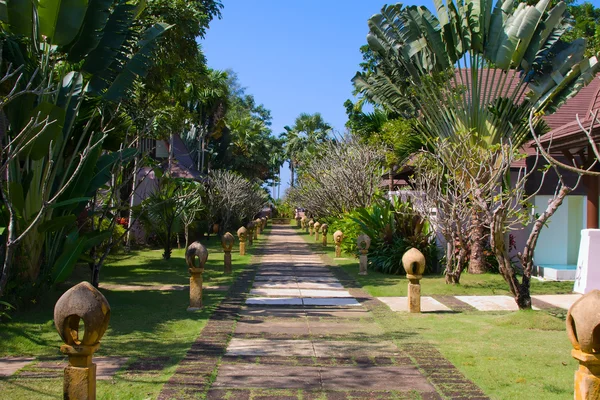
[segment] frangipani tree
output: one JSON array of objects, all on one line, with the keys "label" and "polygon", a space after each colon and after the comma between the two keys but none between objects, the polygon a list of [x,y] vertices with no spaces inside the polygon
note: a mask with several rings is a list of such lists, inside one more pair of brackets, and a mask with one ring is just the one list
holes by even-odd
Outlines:
[{"label": "frangipani tree", "polygon": [[[519,148],[531,135],[527,121],[530,111],[534,113],[534,126],[539,126],[543,112],[552,112],[592,79],[600,67],[596,58],[585,58],[585,40],[579,39],[567,44],[560,39],[568,27],[566,3],[560,2],[550,9],[550,0],[541,0],[535,6],[511,1],[471,0],[450,1],[445,4],[440,0],[435,0],[437,16],[425,7],[394,5],[385,7],[369,20],[368,44],[377,61],[374,68],[356,75],[353,80],[356,89],[369,100],[399,114],[406,111],[407,105],[413,104],[420,115],[414,126],[433,148],[437,138],[487,148],[510,141],[512,146]],[[471,239],[471,267],[473,272],[483,271],[483,223],[479,207],[473,203]],[[459,132],[467,132],[466,141],[460,137]]]}]

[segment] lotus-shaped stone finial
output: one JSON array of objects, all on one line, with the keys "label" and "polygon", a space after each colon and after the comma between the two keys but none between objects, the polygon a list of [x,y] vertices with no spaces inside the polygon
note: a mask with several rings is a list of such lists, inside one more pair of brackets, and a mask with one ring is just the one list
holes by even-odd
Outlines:
[{"label": "lotus-shaped stone finial", "polygon": [[334,241],[336,244],[337,245],[341,245],[344,236],[342,231],[338,230],[333,235]]},{"label": "lotus-shaped stone finial", "polygon": [[405,252],[402,258],[402,263],[408,277],[409,276],[416,276],[421,277],[425,270],[426,262],[424,255],[416,248],[412,248]]},{"label": "lotus-shaped stone finial", "polygon": [[[105,297],[95,288],[89,282],[81,282],[64,293],[57,302],[54,309],[54,318],[55,326],[64,343],[70,346],[92,346],[97,345],[107,329],[110,318],[110,306]],[[79,324],[82,319],[85,330],[81,339],[79,336]]]},{"label": "lotus-shaped stone finial", "polygon": [[226,252],[230,252],[232,250],[234,242],[235,241],[234,237],[231,233],[227,232],[221,238],[223,250]]},{"label": "lotus-shaped stone finial", "polygon": [[[186,251],[185,255],[186,263],[190,269],[199,269],[203,270],[208,257],[208,252],[205,246],[200,243],[196,241],[190,244]],[[199,264],[196,268],[195,260],[197,256]]]},{"label": "lotus-shaped stone finial", "polygon": [[328,230],[328,226],[325,222],[322,226],[321,224],[321,230],[324,235],[327,235]]},{"label": "lotus-shaped stone finial", "polygon": [[566,321],[568,335],[574,348],[588,354],[595,354],[600,353],[600,290],[593,290],[580,298],[572,305],[567,314]]},{"label": "lotus-shaped stone finial", "polygon": [[240,241],[246,241],[247,234],[248,232],[246,228],[242,226],[237,230],[237,234]]},{"label": "lotus-shaped stone finial", "polygon": [[314,228],[316,232],[320,232],[321,225],[318,221],[314,223]]},{"label": "lotus-shaped stone finial", "polygon": [[371,242],[371,241],[370,237],[363,233],[357,237],[357,245],[358,249],[362,254],[366,254],[370,246]]}]

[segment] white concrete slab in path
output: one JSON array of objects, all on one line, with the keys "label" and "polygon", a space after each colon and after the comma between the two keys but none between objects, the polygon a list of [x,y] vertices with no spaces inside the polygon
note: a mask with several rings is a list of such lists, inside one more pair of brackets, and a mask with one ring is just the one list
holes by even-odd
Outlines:
[{"label": "white concrete slab in path", "polygon": [[533,295],[532,297],[550,304],[556,307],[562,308],[568,310],[572,305],[576,301],[583,295],[579,294],[563,294],[561,295]]},{"label": "white concrete slab in path", "polygon": [[35,359],[32,357],[4,357],[0,359],[0,377],[5,377],[10,376],[33,361]]},{"label": "white concrete slab in path", "polygon": [[302,298],[304,305],[311,306],[361,306],[361,305],[356,299],[352,298]]},{"label": "white concrete slab in path", "polygon": [[[386,304],[392,311],[399,312],[408,312],[408,297],[378,297],[378,299]],[[421,297],[421,312],[448,312],[453,311],[443,304],[436,300],[431,297]]]},{"label": "white concrete slab in path", "polygon": [[259,297],[255,297],[253,298],[249,298],[245,301],[247,305],[262,305],[266,306],[281,305],[302,305],[303,303],[301,298],[281,298]]},{"label": "white concrete slab in path", "polygon": [[300,289],[301,297],[307,297],[330,298],[350,298],[352,297],[348,291],[344,290],[326,290],[314,289]]},{"label": "white concrete slab in path", "polygon": [[307,340],[285,340],[263,339],[249,339],[233,338],[229,344],[226,353],[227,356],[290,356],[313,357],[316,355],[311,341]]},{"label": "white concrete slab in path", "polygon": [[[472,306],[481,311],[517,311],[519,310],[514,298],[507,296],[454,296],[458,299]],[[535,310],[539,310],[539,308],[531,307]]]}]

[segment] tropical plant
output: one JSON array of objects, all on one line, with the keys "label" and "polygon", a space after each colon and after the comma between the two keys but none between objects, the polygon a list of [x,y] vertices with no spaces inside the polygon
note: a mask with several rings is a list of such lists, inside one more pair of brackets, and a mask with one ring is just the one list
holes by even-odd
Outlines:
[{"label": "tropical plant", "polygon": [[285,131],[282,135],[285,143],[285,154],[289,163],[291,174],[290,186],[294,187],[295,183],[295,174],[297,174],[297,168],[303,164],[309,164],[312,157],[316,155],[317,148],[328,139],[328,136],[332,128],[329,124],[325,122],[320,113],[311,114],[303,113],[296,118],[293,127],[285,126]]},{"label": "tropical plant", "polygon": [[[421,116],[414,127],[433,145],[438,138],[458,142],[461,133],[469,133],[461,138],[463,145],[491,149],[494,145],[510,143],[518,147],[531,136],[527,119],[530,112],[534,113],[533,125],[537,126],[543,112],[552,112],[592,79],[600,67],[595,57],[589,58],[584,57],[585,40],[579,39],[567,44],[560,39],[567,29],[567,7],[564,1],[549,9],[550,0],[542,0],[533,5],[509,1],[497,2],[494,8],[491,0],[479,1],[443,2],[436,0],[437,18],[425,7],[395,5],[383,7],[381,13],[370,18],[367,41],[378,62],[372,71],[359,73],[353,78],[357,90],[388,109],[401,114],[407,101],[417,104]],[[479,263],[474,270],[479,271],[483,261],[481,208],[472,202],[471,263]]]}]

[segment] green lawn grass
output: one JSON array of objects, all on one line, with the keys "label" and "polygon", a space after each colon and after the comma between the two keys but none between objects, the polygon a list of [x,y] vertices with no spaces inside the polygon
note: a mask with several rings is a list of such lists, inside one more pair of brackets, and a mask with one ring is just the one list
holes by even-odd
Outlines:
[{"label": "green lawn grass", "polygon": [[[133,399],[156,398],[162,387],[199,334],[213,311],[224,297],[225,292],[205,290],[203,294],[204,306],[203,310],[191,313],[186,311],[189,301],[189,291],[122,291],[101,289],[111,306],[111,317],[109,328],[101,341],[97,356],[129,356],[128,364],[140,357],[169,356],[166,368],[157,375],[141,374],[130,374],[122,370],[110,381],[98,381],[98,399]],[[59,348],[62,343],[55,329],[53,321],[53,308],[56,301],[68,287],[88,278],[88,268],[83,265],[78,267],[70,281],[56,290],[48,293],[34,307],[14,313],[10,322],[0,324],[0,356],[32,356],[44,358],[62,358]],[[109,259],[101,274],[101,284],[151,285],[164,284],[189,285],[189,276],[183,249],[174,250],[170,260],[162,260],[162,250],[147,249],[114,256]],[[203,275],[205,286],[230,285],[241,271],[247,268],[253,254],[266,236],[262,234],[257,243],[248,250],[246,256],[240,256],[236,246],[232,253],[233,275],[223,275],[223,252],[219,240],[215,238],[203,242],[208,248],[209,258]],[[0,398],[25,399],[62,398],[62,379],[28,379],[15,376],[0,380]],[[35,366],[29,366],[21,371],[26,372]]]},{"label": "green lawn grass", "polygon": [[[421,341],[432,344],[467,377],[479,386],[491,399],[504,400],[555,400],[572,398],[573,388],[573,375],[577,367],[576,361],[570,356],[571,346],[567,337],[564,319],[566,312],[551,314],[541,311],[438,313],[413,314],[392,312],[387,306],[380,306],[374,312],[376,320],[399,345]],[[334,254],[333,238],[329,238],[330,247],[325,248],[312,237],[298,230],[312,249],[325,255],[329,263],[344,269],[372,296],[406,296],[408,282],[404,276],[391,276],[369,270],[367,276],[358,276],[358,260],[346,255],[341,259],[333,260]],[[501,276],[492,274],[477,275],[463,274],[460,285],[446,285],[442,276],[425,276],[421,282],[422,295],[440,294],[459,295],[507,295],[509,291]],[[571,293],[573,282],[541,282],[533,280],[531,290],[535,294]]]}]

